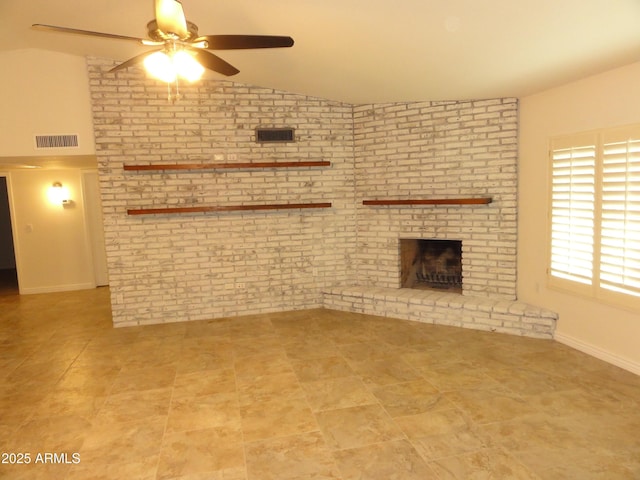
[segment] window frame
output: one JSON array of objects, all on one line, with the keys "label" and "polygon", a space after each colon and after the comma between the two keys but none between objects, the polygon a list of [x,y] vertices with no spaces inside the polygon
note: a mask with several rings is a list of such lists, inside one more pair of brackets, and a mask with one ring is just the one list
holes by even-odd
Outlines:
[{"label": "window frame", "polygon": [[[605,144],[611,144],[613,139],[628,136],[635,140],[640,140],[640,124],[628,126],[602,129],[566,135],[560,135],[549,138],[548,148],[548,164],[549,168],[548,183],[548,218],[547,255],[547,284],[549,288],[596,300],[600,302],[627,309],[636,312],[640,311],[640,296],[629,293],[618,292],[601,286],[602,228],[603,215],[604,149]],[[591,281],[587,284],[553,275],[554,235],[554,213],[554,175],[556,171],[554,163],[554,153],[562,149],[577,148],[590,142],[594,144],[595,150],[593,228],[593,241]]]}]

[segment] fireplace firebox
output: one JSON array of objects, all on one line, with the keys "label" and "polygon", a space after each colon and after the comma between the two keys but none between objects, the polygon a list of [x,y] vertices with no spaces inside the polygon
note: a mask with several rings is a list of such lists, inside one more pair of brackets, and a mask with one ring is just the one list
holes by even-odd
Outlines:
[{"label": "fireplace firebox", "polygon": [[400,239],[401,277],[401,288],[436,289],[462,293],[462,241],[456,240],[426,239]]}]

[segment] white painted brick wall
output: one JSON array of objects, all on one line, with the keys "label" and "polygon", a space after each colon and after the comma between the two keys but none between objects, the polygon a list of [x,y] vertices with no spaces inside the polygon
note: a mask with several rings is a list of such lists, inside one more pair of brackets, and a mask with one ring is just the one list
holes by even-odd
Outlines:
[{"label": "white painted brick wall", "polygon": [[[399,237],[454,238],[463,240],[464,294],[515,299],[517,102],[512,99],[354,106],[262,88],[210,80],[182,88],[184,98],[174,104],[167,103],[165,86],[146,79],[136,68],[108,75],[112,62],[89,57],[88,62],[114,318],[117,325],[183,321],[253,313],[319,307],[323,302],[322,292],[337,286],[365,285],[370,288],[399,286]],[[330,160],[332,167],[285,170],[168,172],[124,172],[124,164],[240,162],[244,161]],[[199,205],[220,205],[332,201],[332,209],[318,210],[143,216],[127,216],[126,209]],[[429,198],[491,195],[495,202],[488,206],[382,207],[362,207],[361,201],[370,198]],[[255,127],[295,127],[297,142],[264,146],[253,141]],[[423,305],[418,310],[450,324],[462,323],[462,315]],[[375,312],[378,306],[372,296],[366,306],[363,300],[335,300],[344,307]],[[395,313],[406,310],[406,303],[392,303]]]},{"label": "white painted brick wall", "polygon": [[[104,73],[113,66],[113,62],[90,57],[88,61],[112,297],[114,324],[127,325],[193,320],[253,313],[318,307],[322,302],[322,288],[346,282],[355,243],[352,106],[224,81],[205,81],[182,89],[184,98],[174,104],[167,103],[165,86],[146,80],[141,72],[133,68],[115,75]],[[333,162],[330,168],[314,168],[178,172],[125,172],[122,165],[157,163],[213,163],[324,160]],[[334,202],[332,209],[176,215],[127,216],[127,208],[160,208],[170,206],[297,203]],[[296,143],[266,145],[253,142],[255,127],[286,127],[296,128]]]}]

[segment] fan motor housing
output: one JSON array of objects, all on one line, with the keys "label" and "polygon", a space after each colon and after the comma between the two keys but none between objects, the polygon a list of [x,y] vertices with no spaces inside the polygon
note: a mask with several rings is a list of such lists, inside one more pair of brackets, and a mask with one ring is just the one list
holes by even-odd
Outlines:
[{"label": "fan motor housing", "polygon": [[[168,34],[159,29],[157,22],[155,19],[148,22],[147,27],[148,35],[151,40],[158,42],[162,42],[170,40],[176,40],[175,34]],[[188,32],[188,36],[184,38],[181,38],[178,40],[187,41],[194,39],[198,37],[198,26],[191,22],[187,21],[186,22]]]}]

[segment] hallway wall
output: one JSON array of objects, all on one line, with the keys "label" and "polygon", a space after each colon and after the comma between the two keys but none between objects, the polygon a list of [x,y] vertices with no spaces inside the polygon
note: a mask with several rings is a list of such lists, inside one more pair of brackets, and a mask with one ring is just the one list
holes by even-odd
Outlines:
[{"label": "hallway wall", "polygon": [[[14,223],[14,239],[16,246],[16,257],[20,287],[20,293],[24,294],[93,288],[95,284],[86,228],[81,175],[80,170],[71,170],[30,169],[10,171],[10,178]],[[61,182],[69,191],[73,204],[68,207],[50,201],[49,190],[54,182]]]}]

